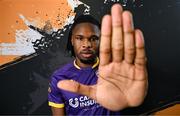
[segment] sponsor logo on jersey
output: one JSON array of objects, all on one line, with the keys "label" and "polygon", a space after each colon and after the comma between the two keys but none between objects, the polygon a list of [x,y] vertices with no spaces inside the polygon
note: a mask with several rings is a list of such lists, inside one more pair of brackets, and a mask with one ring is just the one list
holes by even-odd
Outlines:
[{"label": "sponsor logo on jersey", "polygon": [[83,108],[81,107],[86,107],[91,106],[96,104],[96,101],[92,99],[88,98],[90,97],[84,96],[79,96],[81,97],[71,98],[69,100],[69,105],[74,108],[80,107]]}]

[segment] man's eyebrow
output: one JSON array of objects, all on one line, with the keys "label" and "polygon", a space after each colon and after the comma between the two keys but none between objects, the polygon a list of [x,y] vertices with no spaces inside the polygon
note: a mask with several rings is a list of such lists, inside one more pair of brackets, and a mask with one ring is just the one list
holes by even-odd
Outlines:
[{"label": "man's eyebrow", "polygon": [[91,37],[90,35],[90,39],[92,37],[100,38],[102,36],[100,35],[93,35]]}]

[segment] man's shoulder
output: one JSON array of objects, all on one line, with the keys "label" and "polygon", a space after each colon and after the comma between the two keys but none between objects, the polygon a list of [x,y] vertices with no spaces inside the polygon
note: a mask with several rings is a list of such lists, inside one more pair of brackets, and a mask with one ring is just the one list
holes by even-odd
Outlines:
[{"label": "man's shoulder", "polygon": [[73,71],[75,68],[73,62],[72,61],[68,63],[59,67],[53,74],[54,75],[60,75],[58,74],[64,75],[68,73],[69,72]]}]

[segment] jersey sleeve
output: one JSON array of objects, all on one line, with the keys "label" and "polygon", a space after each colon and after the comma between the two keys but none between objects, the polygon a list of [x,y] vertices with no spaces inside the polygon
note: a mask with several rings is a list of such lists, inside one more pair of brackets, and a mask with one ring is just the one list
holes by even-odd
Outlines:
[{"label": "jersey sleeve", "polygon": [[51,80],[49,84],[48,93],[48,105],[54,107],[59,108],[63,108],[64,107],[64,103],[61,91],[60,92],[60,88],[59,90],[57,86],[58,81],[59,81],[55,75],[54,74],[51,78]]}]

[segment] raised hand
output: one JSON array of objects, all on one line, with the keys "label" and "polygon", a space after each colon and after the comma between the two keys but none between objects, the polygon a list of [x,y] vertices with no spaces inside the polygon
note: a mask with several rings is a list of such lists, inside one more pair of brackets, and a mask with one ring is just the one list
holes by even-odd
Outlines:
[{"label": "raised hand", "polygon": [[142,32],[140,30],[134,29],[133,24],[132,15],[129,11],[124,11],[120,5],[116,4],[112,6],[111,15],[106,15],[103,17],[102,24],[101,32],[100,53],[99,76],[97,84],[92,86],[83,85],[76,82],[75,81],[65,80],[59,82],[58,85],[59,88],[85,95],[86,95],[94,99],[100,104],[108,109],[115,111],[120,110],[126,107],[130,107],[137,106],[142,103],[146,95],[148,83],[147,78],[146,59],[144,47],[144,40]]}]

